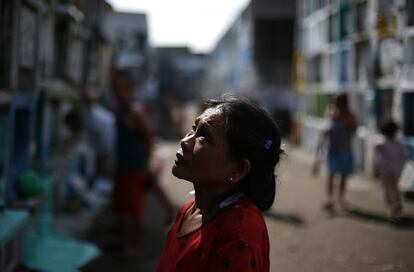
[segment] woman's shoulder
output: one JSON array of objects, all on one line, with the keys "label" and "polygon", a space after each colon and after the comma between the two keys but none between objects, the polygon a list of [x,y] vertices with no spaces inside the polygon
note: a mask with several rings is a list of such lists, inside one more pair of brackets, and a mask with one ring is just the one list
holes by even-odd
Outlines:
[{"label": "woman's shoulder", "polygon": [[247,199],[242,199],[238,205],[240,206],[235,207],[235,210],[244,215],[242,218],[241,222],[243,226],[251,227],[251,225],[254,225],[255,227],[266,228],[265,222],[262,214],[258,207],[257,207],[254,203]]},{"label": "woman's shoulder", "polygon": [[229,232],[236,235],[241,237],[234,237],[240,239],[255,240],[260,237],[257,235],[261,232],[267,232],[266,225],[263,217],[260,211],[250,200],[246,199],[242,199],[231,207],[224,211],[218,220],[216,220],[216,224],[220,224],[220,232],[225,235]]},{"label": "woman's shoulder", "polygon": [[229,209],[230,214],[231,213],[240,213],[245,215],[242,219],[246,220],[250,220],[263,219],[262,213],[259,209],[253,202],[246,198],[245,198],[243,199],[242,199],[238,202],[234,204],[234,206]]},{"label": "woman's shoulder", "polygon": [[[250,260],[254,259],[254,262],[261,263],[268,261],[269,247],[269,240],[266,225],[260,211],[253,203],[248,200],[240,200],[239,202],[224,211],[215,221],[214,225],[210,226],[214,233],[209,233],[212,246],[211,251],[213,255],[218,256],[234,257],[238,258],[236,262],[243,262],[243,260],[247,258]],[[261,256],[257,260],[254,258]]]}]

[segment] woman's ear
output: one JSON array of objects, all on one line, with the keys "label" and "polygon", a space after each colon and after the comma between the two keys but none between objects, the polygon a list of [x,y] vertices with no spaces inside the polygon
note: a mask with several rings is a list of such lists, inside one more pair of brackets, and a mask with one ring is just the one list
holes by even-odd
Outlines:
[{"label": "woman's ear", "polygon": [[249,172],[251,167],[251,164],[249,160],[245,159],[244,159],[239,162],[235,171],[233,172],[232,177],[234,183],[241,181]]}]

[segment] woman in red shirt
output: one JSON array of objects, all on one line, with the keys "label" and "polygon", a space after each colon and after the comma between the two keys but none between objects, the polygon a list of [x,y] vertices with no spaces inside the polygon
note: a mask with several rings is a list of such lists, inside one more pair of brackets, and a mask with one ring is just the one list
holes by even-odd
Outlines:
[{"label": "woman in red shirt", "polygon": [[260,211],[269,209],[274,201],[276,185],[274,171],[282,152],[280,148],[281,139],[279,129],[267,113],[247,100],[237,98],[233,96],[224,96],[217,100],[207,101],[205,111],[197,118],[191,131],[181,140],[172,171],[176,177],[190,181],[194,187],[195,197],[181,208],[171,229],[168,234],[167,240],[157,268],[157,272],[178,271],[269,271],[269,242],[266,225]]}]

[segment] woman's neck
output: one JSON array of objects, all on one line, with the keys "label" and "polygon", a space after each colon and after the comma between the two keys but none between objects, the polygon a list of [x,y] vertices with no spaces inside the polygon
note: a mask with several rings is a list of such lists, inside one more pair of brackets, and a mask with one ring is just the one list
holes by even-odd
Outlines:
[{"label": "woman's neck", "polygon": [[194,185],[195,195],[195,205],[200,211],[203,216],[203,221],[207,220],[217,214],[221,208],[219,206],[220,202],[229,195],[236,191],[234,187],[230,187],[226,186],[222,188],[219,188],[211,186],[206,186]]}]

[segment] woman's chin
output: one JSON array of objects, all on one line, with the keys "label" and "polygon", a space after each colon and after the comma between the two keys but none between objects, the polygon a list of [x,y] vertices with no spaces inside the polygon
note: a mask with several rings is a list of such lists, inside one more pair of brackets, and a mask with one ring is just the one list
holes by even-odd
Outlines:
[{"label": "woman's chin", "polygon": [[176,167],[177,166],[173,165],[171,171],[174,176],[176,176]]},{"label": "woman's chin", "polygon": [[187,179],[184,173],[183,174],[181,170],[180,172],[180,167],[176,165],[173,165],[172,170],[172,174],[179,179],[182,179],[187,180]]},{"label": "woman's chin", "polygon": [[175,163],[172,167],[172,173],[175,177],[180,178],[181,178],[180,172],[178,168],[179,168]]}]

